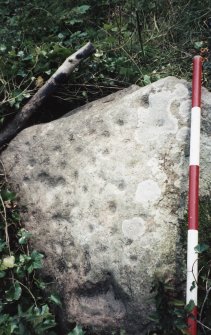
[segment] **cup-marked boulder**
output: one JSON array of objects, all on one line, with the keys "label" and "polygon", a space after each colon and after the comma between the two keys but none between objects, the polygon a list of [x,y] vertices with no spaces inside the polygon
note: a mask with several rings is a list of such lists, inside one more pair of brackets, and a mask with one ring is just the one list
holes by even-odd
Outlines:
[{"label": "cup-marked boulder", "polygon": [[[191,100],[191,84],[173,77],[169,77],[142,88],[134,86],[83,106],[61,118],[47,124],[37,125],[24,130],[12,141],[1,156],[10,182],[17,191],[28,212],[25,219],[25,226],[33,235],[32,246],[45,254],[44,272],[52,276],[57,283],[64,300],[65,312],[68,320],[97,329],[99,334],[112,329],[125,329],[128,334],[145,334],[150,327],[149,317],[154,308],[151,290],[152,282],[156,276],[165,279],[175,277],[179,247],[179,222],[186,208],[186,195],[188,184],[189,135]],[[201,143],[201,193],[205,194],[209,187],[211,136],[211,94],[203,90],[202,128]]]}]

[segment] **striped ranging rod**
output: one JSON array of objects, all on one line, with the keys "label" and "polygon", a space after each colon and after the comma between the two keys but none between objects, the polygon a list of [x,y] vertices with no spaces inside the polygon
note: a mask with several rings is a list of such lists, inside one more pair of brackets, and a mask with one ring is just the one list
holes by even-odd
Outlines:
[{"label": "striped ranging rod", "polygon": [[200,145],[200,125],[201,103],[201,87],[202,65],[202,58],[199,56],[195,56],[193,60],[193,69],[192,92],[191,126],[190,141],[190,152],[189,175],[189,184],[188,207],[188,231],[187,254],[187,282],[186,301],[187,305],[193,299],[195,306],[191,314],[188,318],[189,333],[192,335],[197,335],[197,296],[198,290],[197,286],[198,276],[198,255],[194,249],[198,244],[198,208],[199,186],[199,167]]}]

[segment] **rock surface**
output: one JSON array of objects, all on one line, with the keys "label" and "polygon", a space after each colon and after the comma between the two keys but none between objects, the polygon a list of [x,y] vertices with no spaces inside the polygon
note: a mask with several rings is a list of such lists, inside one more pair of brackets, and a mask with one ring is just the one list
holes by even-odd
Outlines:
[{"label": "rock surface", "polygon": [[[178,222],[184,213],[188,180],[189,135],[191,99],[190,83],[169,77],[142,88],[135,86],[86,105],[51,123],[34,126],[23,131],[13,140],[1,156],[10,181],[15,189],[19,192],[23,204],[27,205],[28,210],[26,226],[33,234],[33,246],[46,254],[45,271],[57,281],[63,295],[68,320],[87,326],[91,326],[98,330],[98,334],[106,330],[124,328],[128,334],[145,334],[150,325],[148,318],[153,308],[150,290],[154,277],[169,278],[175,275],[177,248],[179,236]],[[203,195],[207,192],[210,179],[211,153],[211,94],[203,90],[203,109],[201,145],[201,187]]]}]

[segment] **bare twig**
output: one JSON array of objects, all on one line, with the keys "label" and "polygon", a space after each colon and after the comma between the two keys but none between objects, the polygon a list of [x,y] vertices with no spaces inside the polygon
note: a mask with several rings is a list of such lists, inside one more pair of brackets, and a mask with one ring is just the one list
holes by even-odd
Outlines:
[{"label": "bare twig", "polygon": [[20,285],[26,289],[31,296],[34,301],[35,306],[37,307],[37,304],[35,296],[34,296],[29,288],[21,282],[19,280],[15,279],[15,281],[19,283]]},{"label": "bare twig", "polygon": [[136,9],[136,16],[137,24],[137,28],[139,39],[140,44],[143,57],[144,56],[145,56],[144,48],[143,45],[142,30],[142,24],[141,24],[138,11]]},{"label": "bare twig", "polygon": [[204,328],[208,330],[211,330],[211,328],[210,328],[202,323],[201,321],[197,320],[197,323],[203,327]]},{"label": "bare twig", "polygon": [[6,210],[3,199],[2,198],[1,193],[0,195],[0,201],[2,205],[3,209],[3,215],[2,215],[5,225],[5,238],[9,252],[10,256],[11,255],[10,248],[10,242],[9,238],[8,229],[7,217]]},{"label": "bare twig", "polygon": [[6,182],[8,181],[7,178],[6,171],[3,163],[1,159],[0,158],[0,163],[2,167],[4,178]]},{"label": "bare twig", "polygon": [[211,290],[211,287],[208,288],[210,289],[207,289],[205,297],[200,311],[199,318],[200,323],[201,321],[203,312],[205,304],[208,298],[209,294]]}]

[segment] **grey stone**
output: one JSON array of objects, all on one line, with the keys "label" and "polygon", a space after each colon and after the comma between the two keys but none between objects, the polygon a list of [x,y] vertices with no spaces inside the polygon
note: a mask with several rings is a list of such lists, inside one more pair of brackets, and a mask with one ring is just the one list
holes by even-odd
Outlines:
[{"label": "grey stone", "polygon": [[[107,330],[123,328],[130,334],[145,334],[150,327],[149,317],[154,308],[150,290],[155,276],[167,281],[175,277],[178,256],[180,252],[179,243],[179,223],[186,209],[186,196],[188,181],[189,132],[191,103],[190,96],[191,86],[185,81],[173,77],[169,77],[142,88],[134,86],[97,101],[88,104],[51,123],[34,126],[23,131],[12,141],[1,156],[10,182],[20,195],[21,201],[28,209],[25,225],[33,234],[32,245],[46,254],[44,272],[51,275],[57,283],[63,296],[67,318],[84,326],[90,326],[100,333]],[[203,89],[202,131],[201,140],[201,194],[208,192],[210,182],[211,150],[211,94]]]}]

